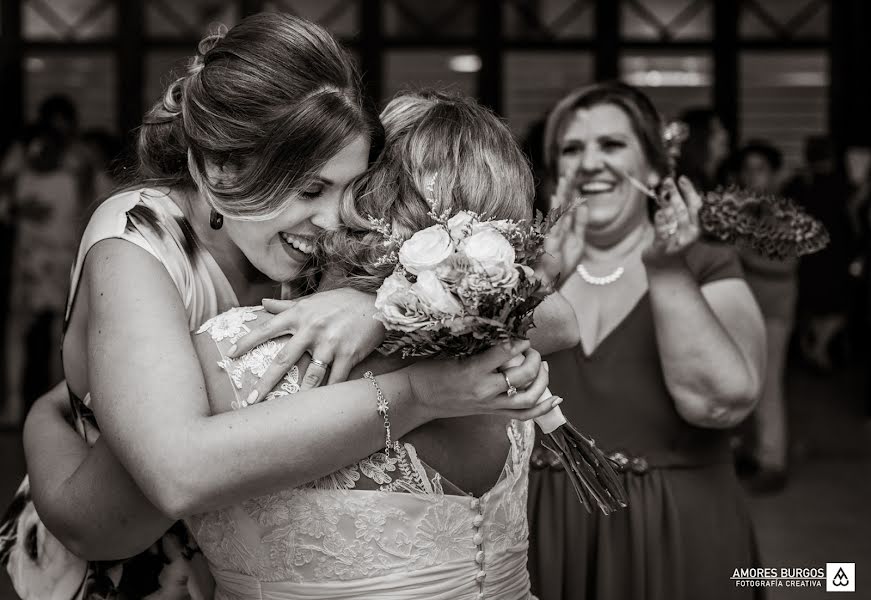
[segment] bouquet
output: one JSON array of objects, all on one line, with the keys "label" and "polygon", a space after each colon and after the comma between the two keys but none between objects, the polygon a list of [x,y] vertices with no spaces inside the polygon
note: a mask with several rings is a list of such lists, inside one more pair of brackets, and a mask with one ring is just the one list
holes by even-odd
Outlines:
[{"label": "bouquet", "polygon": [[[699,222],[703,235],[709,239],[750,249],[765,257],[780,260],[797,257],[819,251],[829,243],[829,236],[823,225],[804,211],[790,199],[770,194],[758,194],[734,185],[716,189],[702,195],[702,206],[699,212]],[[673,177],[676,162],[680,154],[682,145],[689,135],[688,127],[682,122],[676,121],[667,124],[663,131],[663,141],[669,156]],[[659,202],[659,196],[636,180],[629,179],[633,185],[642,186],[643,191]]]},{"label": "bouquet", "polygon": [[[376,302],[377,319],[385,325],[387,336],[380,350],[385,354],[401,352],[403,357],[464,357],[479,353],[501,342],[525,337],[533,322],[533,311],[550,291],[530,266],[542,255],[545,237],[550,229],[571,206],[553,211],[545,218],[539,213],[532,223],[489,219],[469,211],[437,213],[437,201],[427,197],[434,225],[414,233],[408,240],[398,234],[382,219],[368,218],[374,228],[384,236],[385,253],[379,263],[395,265],[394,270],[378,290]],[[606,515],[626,505],[626,498],[610,462],[591,440],[578,432],[556,407],[535,421],[551,441],[546,446],[556,454],[568,473],[579,499],[589,511],[595,503]],[[428,196],[432,196],[434,177],[427,189]],[[552,395],[547,390],[541,400]]]},{"label": "bouquet", "polygon": [[819,251],[829,243],[829,236],[823,225],[805,212],[789,199],[775,195],[755,194],[736,186],[713,190],[703,196],[703,203],[699,213],[699,223],[706,237],[717,241],[751,249],[764,257],[780,260],[794,258]]}]

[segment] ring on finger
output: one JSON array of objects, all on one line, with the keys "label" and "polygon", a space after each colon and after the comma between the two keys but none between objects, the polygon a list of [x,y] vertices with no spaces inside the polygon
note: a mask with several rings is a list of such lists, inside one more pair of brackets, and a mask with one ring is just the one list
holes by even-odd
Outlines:
[{"label": "ring on finger", "polygon": [[310,362],[311,365],[321,366],[325,370],[329,368],[329,363],[313,358],[312,358]]},{"label": "ring on finger", "polygon": [[518,393],[517,389],[510,381],[508,377],[505,373],[502,373],[505,380],[507,386],[507,390],[506,392],[508,397],[512,397]]}]

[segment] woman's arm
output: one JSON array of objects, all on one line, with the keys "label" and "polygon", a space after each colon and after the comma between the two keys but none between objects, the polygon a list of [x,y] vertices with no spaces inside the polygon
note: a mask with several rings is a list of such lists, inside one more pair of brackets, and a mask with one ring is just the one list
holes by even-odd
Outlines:
[{"label": "woman's arm", "polygon": [[534,315],[535,327],[529,331],[529,338],[533,347],[543,355],[547,355],[561,350],[577,346],[580,342],[580,330],[575,312],[570,304],[560,292],[555,292],[547,297],[536,309]]},{"label": "woman's arm", "polygon": [[744,250],[739,253],[746,272],[753,272],[760,275],[782,278],[795,274],[798,266],[798,259],[773,259],[765,257],[752,250]]},{"label": "woman's arm", "polygon": [[[188,332],[186,313],[165,268],[143,250],[120,240],[107,240],[96,244],[87,259],[85,273],[89,291],[90,315],[88,328],[89,378],[93,406],[108,445],[145,494],[164,513],[177,518],[311,481],[373,452],[383,445],[383,422],[375,409],[375,393],[369,381],[354,381],[299,393],[292,402],[264,402],[243,410],[210,417],[203,378]],[[500,408],[532,408],[537,398],[504,397],[504,378],[494,370],[524,348],[516,344],[510,351],[502,348],[463,363],[453,363],[448,377],[438,371],[447,365],[414,366],[379,377],[379,382],[390,403],[394,437],[434,418],[491,412]],[[531,382],[538,374],[517,373]]]},{"label": "woman's arm", "polygon": [[690,423],[703,427],[728,428],[743,420],[752,410],[761,391],[765,359],[764,326],[760,312],[749,288],[743,280],[734,278],[713,282],[700,288],[682,258],[678,257],[670,267],[648,267],[649,295],[652,307],[658,346],[666,384],[682,417]]},{"label": "woman's arm", "polygon": [[[111,453],[103,440],[98,440],[91,449],[67,420],[71,411],[66,384],[62,382],[34,404],[26,420],[23,439],[33,502],[42,521],[64,546],[78,556],[87,560],[106,560],[126,558],[145,550],[171,526],[173,520],[163,514],[149,502],[129,475]],[[96,481],[103,482],[102,489],[95,493]]]},{"label": "woman's arm", "polygon": [[682,176],[679,180],[680,192],[672,179],[664,181],[665,205],[658,210],[654,219],[654,241],[643,253],[659,352],[666,384],[682,417],[689,422],[702,427],[727,428],[735,425],[749,414],[761,392],[765,365],[765,333],[761,314],[749,288],[743,280],[731,277],[699,287],[686,262],[686,251],[700,236],[698,213],[703,202],[689,180]]}]

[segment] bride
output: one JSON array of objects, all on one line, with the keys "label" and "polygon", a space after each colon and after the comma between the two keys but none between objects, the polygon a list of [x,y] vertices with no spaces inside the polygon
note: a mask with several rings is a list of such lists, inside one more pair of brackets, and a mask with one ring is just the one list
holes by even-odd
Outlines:
[{"label": "bride", "polygon": [[[498,598],[502,600],[529,598],[526,501],[529,456],[534,442],[533,423],[489,415],[432,421],[404,437],[396,452],[385,450],[309,484],[252,499],[232,506],[189,517],[187,523],[204,553],[217,584],[216,599],[376,598],[427,599]],[[401,96],[389,103],[382,116],[388,138],[382,156],[342,203],[343,228],[327,237],[325,253],[343,272],[326,273],[332,284],[374,292],[393,267],[378,265],[378,234],[370,229],[369,215],[385,219],[405,235],[432,225],[423,191],[435,172],[439,172],[433,196],[440,201],[439,211],[469,210],[498,219],[525,219],[531,217],[532,177],[526,161],[505,126],[493,114],[469,100],[431,93]],[[240,409],[286,338],[268,342],[237,358],[228,358],[228,351],[251,326],[272,318],[259,307],[236,308],[205,323],[195,341],[214,413]],[[294,402],[286,397],[298,391],[301,366],[297,364],[269,396],[272,402]],[[368,359],[351,373],[353,379],[366,370],[385,372],[397,369],[397,359]],[[541,378],[530,387],[541,388]]]}]

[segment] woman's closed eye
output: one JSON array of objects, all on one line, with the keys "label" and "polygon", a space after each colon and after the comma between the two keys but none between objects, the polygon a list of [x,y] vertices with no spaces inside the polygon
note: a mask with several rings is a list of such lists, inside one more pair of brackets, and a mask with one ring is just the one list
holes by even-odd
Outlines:
[{"label": "woman's closed eye", "polygon": [[309,182],[309,183],[299,194],[304,198],[313,199],[322,196],[333,183],[332,181],[326,180],[321,177],[317,177]]},{"label": "woman's closed eye", "polygon": [[322,195],[326,187],[322,182],[318,182],[310,185],[301,192],[301,194],[304,198],[313,199],[318,197]]}]

